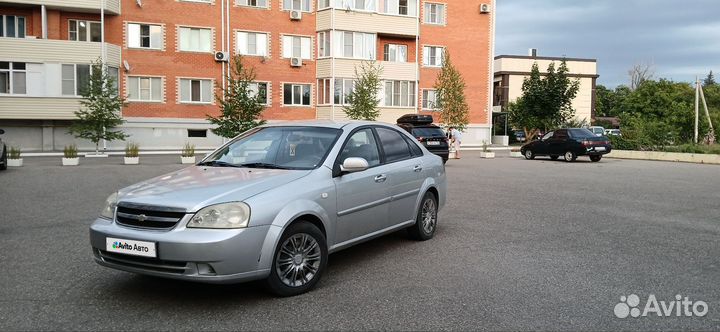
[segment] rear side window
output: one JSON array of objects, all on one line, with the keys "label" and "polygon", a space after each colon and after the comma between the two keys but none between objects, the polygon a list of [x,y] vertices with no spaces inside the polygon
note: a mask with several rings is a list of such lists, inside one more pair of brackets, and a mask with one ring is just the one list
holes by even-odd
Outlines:
[{"label": "rear side window", "polygon": [[404,135],[403,136],[407,143],[410,147],[413,157],[418,157],[423,156],[423,154],[422,150],[418,145],[418,144],[411,139]]},{"label": "rear side window", "polygon": [[393,130],[384,128],[376,128],[382,146],[385,153],[386,162],[390,163],[401,160],[411,158],[411,152],[407,143],[401,134]]}]

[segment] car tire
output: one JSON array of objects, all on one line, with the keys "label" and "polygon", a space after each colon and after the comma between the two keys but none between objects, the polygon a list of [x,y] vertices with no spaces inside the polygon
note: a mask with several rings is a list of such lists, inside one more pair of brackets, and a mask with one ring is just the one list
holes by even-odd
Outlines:
[{"label": "car tire", "polygon": [[576,160],[577,156],[573,151],[567,151],[563,156],[565,162],[572,162]]},{"label": "car tire", "polygon": [[528,149],[524,152],[523,156],[524,154],[525,159],[530,160],[534,159],[535,158],[535,154],[529,149]]},{"label": "car tire", "polygon": [[443,164],[446,164],[448,160],[449,159],[443,159]]},{"label": "car tire", "polygon": [[408,233],[411,238],[418,241],[425,241],[431,239],[434,235],[437,228],[438,215],[438,200],[432,192],[426,192],[422,199],[417,211],[415,224],[407,228]]},{"label": "car tire", "polygon": [[3,152],[1,158],[0,156],[0,161],[2,161],[2,163],[0,166],[0,170],[6,170],[7,168],[7,148],[5,148]]},{"label": "car tire", "polygon": [[591,155],[590,158],[591,161],[594,162],[598,162],[602,159],[602,155]]},{"label": "car tire", "polygon": [[555,155],[551,155],[553,156],[550,156],[550,159],[554,161],[559,159],[559,156]]},{"label": "car tire", "polygon": [[[273,257],[270,276],[266,280],[266,285],[269,291],[278,296],[283,297],[295,296],[309,291],[316,286],[327,266],[328,252],[326,238],[317,226],[305,221],[300,221],[292,224],[286,229],[279,241]],[[312,274],[308,279],[308,274]]]}]

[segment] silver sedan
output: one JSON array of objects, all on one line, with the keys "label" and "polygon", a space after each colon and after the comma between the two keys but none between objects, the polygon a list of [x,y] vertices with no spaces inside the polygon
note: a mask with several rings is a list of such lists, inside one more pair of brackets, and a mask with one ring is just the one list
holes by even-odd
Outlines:
[{"label": "silver sedan", "polygon": [[96,262],[106,267],[153,276],[212,283],[229,283],[264,279],[270,291],[282,297],[306,292],[316,285],[326,267],[328,254],[397,230],[406,229],[411,237],[418,240],[427,240],[433,237],[438,223],[438,212],[446,201],[446,176],[442,159],[431,153],[403,130],[393,125],[370,122],[292,122],[262,126],[244,133],[213,152],[196,165],[124,188],[109,197],[100,217],[90,226],[90,241]]}]

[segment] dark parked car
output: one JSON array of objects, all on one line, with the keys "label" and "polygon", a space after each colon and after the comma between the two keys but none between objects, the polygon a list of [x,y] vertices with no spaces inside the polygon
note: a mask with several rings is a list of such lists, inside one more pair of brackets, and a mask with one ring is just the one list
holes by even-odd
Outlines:
[{"label": "dark parked car", "polygon": [[445,132],[439,127],[432,124],[433,120],[432,116],[428,115],[408,114],[401,117],[397,121],[397,125],[406,130],[425,146],[428,151],[439,156],[443,159],[443,163],[447,162],[449,155],[449,143]]},{"label": "dark parked car", "polygon": [[[6,170],[7,168],[7,148],[5,144],[3,143],[1,139],[0,140],[0,170]],[[0,129],[0,135],[4,134],[4,130]]]},{"label": "dark parked car", "polygon": [[610,142],[607,137],[603,136],[599,137],[589,130],[584,128],[572,128],[568,129],[560,129],[549,132],[540,139],[526,144],[520,149],[526,159],[533,159],[537,156],[550,156],[551,160],[555,160],[562,156],[566,162],[572,162],[579,156],[587,155],[593,163],[601,160],[603,155],[611,152],[612,147]]}]

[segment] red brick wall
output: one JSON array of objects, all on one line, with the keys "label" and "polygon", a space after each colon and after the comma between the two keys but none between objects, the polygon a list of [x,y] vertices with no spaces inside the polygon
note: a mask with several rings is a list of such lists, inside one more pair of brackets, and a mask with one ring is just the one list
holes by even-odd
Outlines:
[{"label": "red brick wall", "polygon": [[415,62],[416,46],[415,38],[396,38],[388,36],[379,35],[377,39],[377,59],[382,62],[384,55],[384,48],[386,44],[393,44],[406,45],[408,49],[408,56],[407,61],[412,63]]}]

